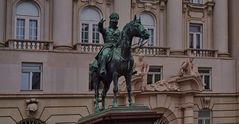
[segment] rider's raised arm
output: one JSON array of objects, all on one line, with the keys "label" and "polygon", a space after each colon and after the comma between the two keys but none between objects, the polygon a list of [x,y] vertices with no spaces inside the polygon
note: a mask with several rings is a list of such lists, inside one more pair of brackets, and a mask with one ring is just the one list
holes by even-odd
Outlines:
[{"label": "rider's raised arm", "polygon": [[103,25],[105,20],[103,20],[103,18],[99,21],[98,26],[98,30],[103,36],[104,37],[105,36],[105,32],[106,32]]}]

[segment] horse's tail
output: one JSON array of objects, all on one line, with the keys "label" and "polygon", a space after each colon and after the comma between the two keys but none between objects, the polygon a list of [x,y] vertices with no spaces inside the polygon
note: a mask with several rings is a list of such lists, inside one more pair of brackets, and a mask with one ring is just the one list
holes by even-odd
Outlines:
[{"label": "horse's tail", "polygon": [[91,64],[90,65],[89,70],[89,74],[90,88],[89,86],[90,90],[96,89],[94,88],[95,86],[94,82],[95,84],[94,78],[97,76],[95,74],[97,73],[97,69]]}]

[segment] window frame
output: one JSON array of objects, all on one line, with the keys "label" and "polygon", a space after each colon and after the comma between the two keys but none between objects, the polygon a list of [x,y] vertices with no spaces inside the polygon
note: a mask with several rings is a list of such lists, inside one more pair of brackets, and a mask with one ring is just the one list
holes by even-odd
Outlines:
[{"label": "window frame", "polygon": [[190,0],[190,3],[195,4],[199,4],[199,5],[203,4],[203,0]]},{"label": "window frame", "polygon": [[[102,19],[102,14],[100,10],[101,9],[99,9],[96,7],[92,7],[86,6],[88,7],[83,8],[81,12],[80,10],[79,23],[79,30],[77,31],[79,31],[78,35],[79,33],[78,38],[78,43],[82,43],[97,44],[103,44],[103,42],[104,44],[103,39],[99,31],[98,30],[98,24],[100,20],[101,17]],[[95,11],[99,14],[98,17],[99,15],[99,20],[94,20],[96,19],[87,20],[83,18],[81,18],[81,14],[88,9],[91,9]],[[88,24],[89,28],[88,35],[88,42],[82,42],[82,24]],[[97,42],[93,42],[93,36],[95,33],[93,31],[94,25],[97,25],[97,28],[96,33],[97,31],[99,35],[99,39],[98,43]]]},{"label": "window frame", "polygon": [[[38,12],[38,16],[18,15],[17,12],[17,8],[15,11],[15,21],[14,36],[17,40],[17,21],[18,19],[22,19],[25,20],[25,28],[24,35],[24,39],[20,39],[23,40],[33,40],[34,42],[34,39],[30,39],[30,20],[36,20],[37,22],[37,35],[36,40],[40,40],[40,23],[41,25],[40,20],[40,10],[38,6],[34,3],[30,3],[32,4],[37,8]],[[16,7],[23,3],[25,3],[23,2],[19,4]]]},{"label": "window frame", "polygon": [[[145,29],[149,30],[150,29],[154,30],[153,31],[153,38],[150,34],[148,41],[147,39],[148,43],[144,44],[147,46],[156,46],[157,45],[156,41],[157,43],[156,38],[156,31],[157,27],[156,29],[157,25],[157,21],[154,14],[150,12],[143,11],[138,14],[138,15],[141,19],[142,21],[142,19],[141,15],[145,14],[146,15],[150,15],[148,16],[152,17],[154,24],[155,25],[148,24],[144,24],[141,22]],[[152,37],[153,40],[153,44],[152,45],[148,44],[151,43],[149,41]],[[137,42],[139,39],[140,38],[136,38]]]},{"label": "window frame", "polygon": [[[147,74],[147,79],[146,77],[147,84],[152,84],[158,82],[156,81],[155,80],[155,75],[159,74],[160,76],[160,80],[162,80],[163,76],[163,66],[158,66],[150,65],[149,68],[149,70]],[[150,72],[150,68],[151,70],[152,68],[156,69],[154,68],[159,68],[160,70],[160,72]],[[149,83],[148,80],[148,75],[152,75],[152,83]],[[158,81],[159,81],[159,80],[158,79]]]},{"label": "window frame", "polygon": [[[81,20],[80,25],[80,43],[94,43],[93,40],[93,34],[94,36],[93,28],[95,24],[98,25],[98,22],[96,21],[91,21]],[[89,29],[88,30],[88,42],[82,42],[82,25],[84,24],[88,24]],[[99,40],[98,44],[103,43],[102,40],[102,35],[101,37],[100,32],[98,32],[99,34]]]},{"label": "window frame", "polygon": [[[203,24],[199,23],[189,23],[189,27],[188,40],[188,48],[193,49],[203,49]],[[194,32],[190,31],[191,26],[199,26],[200,28],[200,32]],[[197,48],[197,35],[200,35],[200,41],[199,39],[200,45],[200,46],[201,47]],[[193,35],[193,45],[191,45],[191,35]],[[193,46],[192,48],[190,47]]]},{"label": "window frame", "polygon": [[[43,74],[43,64],[41,63],[36,63],[26,62],[22,62],[21,65],[21,84],[20,91],[38,91],[42,90]],[[39,86],[40,84],[39,89],[33,89],[32,86],[33,88],[32,83],[33,83],[32,80],[33,78],[32,77],[34,72],[39,72],[40,74],[40,79]],[[28,81],[29,79],[29,84],[26,84],[29,86],[28,89],[22,89],[22,83],[23,85],[22,78],[22,74],[24,73],[28,73],[30,74],[29,77]],[[28,65],[28,66],[25,66],[25,68],[27,67],[29,68],[29,65],[36,65],[37,66],[38,64],[40,68],[39,70],[41,71],[31,71],[35,69],[33,69],[30,71],[26,71],[24,70],[24,65]]]},{"label": "window frame", "polygon": [[[205,91],[211,91],[212,89],[212,68],[210,67],[198,67],[198,71],[202,80],[203,86],[204,84],[203,89]],[[205,89],[206,84],[205,86],[205,79],[204,81],[205,77],[205,76],[209,76],[209,89]],[[207,70],[210,72],[208,73],[200,73],[200,70]]]},{"label": "window frame", "polygon": [[[210,124],[212,124],[212,111],[208,109],[201,109],[203,110],[199,110],[198,113],[198,124],[201,124],[199,122],[201,119],[202,123],[203,124],[205,124],[205,121],[208,120],[210,121]],[[199,117],[200,114],[199,113],[204,111],[205,113],[205,111],[209,112],[209,117]]]}]

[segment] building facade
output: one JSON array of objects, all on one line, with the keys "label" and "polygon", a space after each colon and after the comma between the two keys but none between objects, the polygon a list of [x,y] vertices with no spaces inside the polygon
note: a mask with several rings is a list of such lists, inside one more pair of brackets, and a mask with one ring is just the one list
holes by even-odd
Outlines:
[{"label": "building facade", "polygon": [[[101,18],[106,19],[105,26],[109,23],[109,16],[112,12],[116,12],[120,15],[119,22],[119,29],[122,30],[123,26],[132,20],[135,14],[141,18],[141,23],[148,29],[150,36],[147,43],[141,50],[145,56],[145,60],[149,67],[149,72],[146,78],[146,83],[154,83],[177,73],[180,67],[181,63],[189,57],[194,56],[194,62],[202,79],[201,84],[195,85],[200,82],[192,78],[188,78],[178,81],[182,87],[180,91],[160,91],[156,92],[140,91],[133,91],[133,95],[135,104],[148,106],[159,113],[163,113],[164,118],[154,123],[171,124],[234,124],[239,123],[238,99],[239,81],[238,71],[239,69],[238,62],[239,56],[238,52],[239,28],[238,22],[239,22],[238,10],[239,0],[0,0],[0,76],[0,122],[6,124],[27,123],[28,120],[33,123],[60,124],[75,124],[81,118],[94,112],[94,91],[91,90],[89,82],[89,65],[102,46],[103,42],[102,36],[97,30],[97,24]],[[125,97],[123,92],[119,97],[119,104],[125,105]],[[107,105],[111,105],[112,95],[112,89],[107,98]],[[137,37],[132,42],[137,42]]]}]

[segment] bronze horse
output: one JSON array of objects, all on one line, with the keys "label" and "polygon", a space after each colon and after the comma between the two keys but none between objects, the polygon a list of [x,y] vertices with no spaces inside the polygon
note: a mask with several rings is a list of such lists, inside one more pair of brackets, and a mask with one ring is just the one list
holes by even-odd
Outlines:
[{"label": "bronze horse", "polygon": [[131,92],[131,80],[133,63],[133,58],[131,54],[131,50],[132,42],[133,37],[138,37],[142,39],[147,39],[149,38],[149,34],[147,30],[145,29],[141,23],[140,19],[137,19],[135,15],[135,19],[129,22],[129,23],[125,25],[121,33],[121,36],[116,46],[112,51],[112,55],[107,63],[106,67],[107,73],[105,76],[100,75],[99,71],[100,70],[96,68],[94,69],[91,68],[91,82],[94,86],[95,92],[96,108],[95,108],[97,113],[99,110],[99,85],[100,81],[102,81],[104,85],[104,87],[102,93],[102,109],[105,109],[105,98],[110,87],[111,82],[113,81],[113,90],[114,94],[113,103],[113,107],[117,107],[117,103],[118,83],[118,79],[120,76],[124,76],[126,81],[127,88],[128,94],[128,99],[129,105],[132,105]]}]

